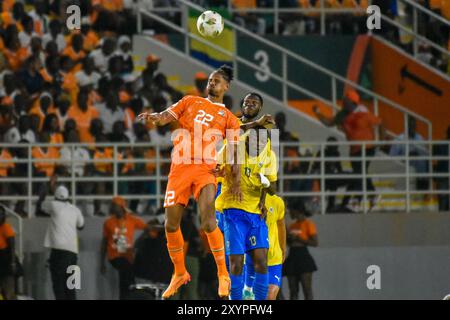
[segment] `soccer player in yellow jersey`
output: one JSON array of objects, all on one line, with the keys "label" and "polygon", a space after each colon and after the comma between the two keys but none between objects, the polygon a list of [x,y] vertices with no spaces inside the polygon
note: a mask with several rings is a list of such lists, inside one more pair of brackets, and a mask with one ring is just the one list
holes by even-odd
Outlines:
[{"label": "soccer player in yellow jersey", "polygon": [[[259,114],[262,109],[263,105],[263,100],[262,96],[255,92],[251,92],[246,95],[243,101],[241,108],[242,115],[239,119],[240,128],[244,131],[258,127],[272,128],[275,122],[272,116],[268,114],[264,114],[264,115],[258,118]],[[224,233],[224,222],[223,213],[217,210],[216,211],[216,218],[218,225],[219,229]],[[221,193],[221,189],[224,177],[220,176],[217,176],[217,188],[216,199]],[[218,159],[225,156],[224,152],[225,148],[223,147],[218,153]],[[227,268],[229,268],[228,257],[228,253],[226,259],[227,264]],[[221,159],[223,163],[225,159]]]},{"label": "soccer player in yellow jersey", "polygon": [[[241,136],[241,143],[245,146],[244,157],[241,167],[240,184],[244,201],[239,202],[229,196],[227,190],[233,186],[227,177],[223,180],[222,192],[216,200],[216,210],[223,212],[226,250],[229,256],[230,264],[231,291],[230,296],[232,300],[242,300],[244,281],[243,273],[244,255],[249,252],[255,267],[255,274],[254,291],[256,300],[263,300],[267,298],[268,285],[267,254],[269,246],[268,231],[265,219],[267,212],[265,205],[265,197],[269,188],[273,188],[273,184],[277,179],[277,166],[275,154],[271,149],[268,137],[257,130]],[[246,100],[253,100],[255,107],[261,107],[257,104],[262,103],[262,99],[253,99],[248,94],[244,100],[244,111],[246,107]],[[227,164],[224,171],[231,170]],[[265,129],[263,126],[255,129]],[[224,175],[229,178],[229,173]]]},{"label": "soccer player in yellow jersey", "polygon": [[[279,291],[281,287],[282,273],[282,265],[285,259],[286,245],[285,207],[285,204],[282,198],[276,195],[267,194],[265,203],[267,211],[266,223],[268,227],[269,237],[268,266],[269,280],[269,286],[267,300],[276,300]],[[244,296],[244,300],[252,300],[253,291],[254,273],[254,267],[250,257],[246,255],[245,264],[246,268]]]}]

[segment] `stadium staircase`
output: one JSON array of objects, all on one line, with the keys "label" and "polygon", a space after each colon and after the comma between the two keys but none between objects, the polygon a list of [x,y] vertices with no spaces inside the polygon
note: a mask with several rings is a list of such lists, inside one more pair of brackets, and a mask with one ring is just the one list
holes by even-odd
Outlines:
[{"label": "stadium staircase", "polygon": [[[378,115],[378,105],[382,104],[403,115],[405,125],[407,129],[407,118],[412,117],[427,127],[428,137],[432,137],[432,125],[429,120],[382,96],[317,64],[310,60],[246,30],[227,20],[226,25],[234,30],[268,46],[281,54],[283,67],[281,74],[276,74],[269,70],[263,70],[259,65],[240,56],[236,52],[230,52],[189,31],[186,22],[188,10],[194,9],[202,13],[205,9],[189,1],[179,0],[185,18],[182,18],[182,27],[154,13],[138,7],[138,35],[133,36],[133,51],[138,68],[144,69],[146,56],[151,53],[161,57],[160,70],[167,75],[170,82],[179,88],[193,82],[195,73],[199,71],[210,72],[214,69],[190,55],[190,40],[194,39],[230,57],[236,71],[242,65],[254,71],[264,72],[283,86],[283,96],[281,100],[267,94],[263,93],[265,101],[265,112],[273,114],[279,111],[285,112],[287,116],[287,129],[298,132],[302,141],[315,142],[323,141],[332,134],[340,140],[345,139],[339,130],[324,127],[320,122],[309,114],[289,106],[288,92],[296,92],[319,102],[321,106],[326,106],[332,114],[339,110],[337,89],[338,85],[348,88],[353,88],[371,99],[374,113]],[[331,100],[317,94],[288,80],[288,63],[300,63],[312,68],[318,73],[327,77],[330,82]],[[184,48],[180,50],[171,46],[169,42],[163,40],[163,36],[146,35],[146,30],[142,30],[142,16],[147,17],[184,37]],[[230,93],[235,103],[241,100],[246,92],[258,90],[244,82],[238,71]],[[405,207],[405,201],[401,197],[384,195],[378,203],[379,208],[383,211],[394,211]],[[404,166],[400,162],[389,161],[380,166],[371,166],[368,173],[391,172]],[[384,179],[380,181],[375,181],[376,187],[385,190],[395,190],[396,183],[395,179]],[[346,154],[347,150],[343,146],[342,151]]]}]

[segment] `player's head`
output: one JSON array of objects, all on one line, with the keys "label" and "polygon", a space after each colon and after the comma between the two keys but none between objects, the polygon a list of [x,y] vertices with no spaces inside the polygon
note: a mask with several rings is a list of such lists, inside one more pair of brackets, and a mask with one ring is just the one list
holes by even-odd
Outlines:
[{"label": "player's head", "polygon": [[246,118],[253,118],[257,116],[261,110],[263,106],[263,100],[262,96],[257,93],[252,92],[252,93],[247,94],[244,99],[241,107],[242,113]]},{"label": "player's head", "polygon": [[208,80],[207,89],[208,95],[210,96],[219,98],[222,97],[225,93],[229,89],[230,83],[233,79],[233,72],[232,68],[226,65],[223,65],[218,69],[211,73]]}]

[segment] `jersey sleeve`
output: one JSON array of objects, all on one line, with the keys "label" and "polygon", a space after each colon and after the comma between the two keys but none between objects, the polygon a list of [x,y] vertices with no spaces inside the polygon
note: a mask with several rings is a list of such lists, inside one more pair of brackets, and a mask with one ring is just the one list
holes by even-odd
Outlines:
[{"label": "jersey sleeve", "polygon": [[178,120],[181,117],[185,110],[187,106],[187,102],[188,102],[190,96],[185,96],[180,100],[167,109],[167,110],[174,118]]}]

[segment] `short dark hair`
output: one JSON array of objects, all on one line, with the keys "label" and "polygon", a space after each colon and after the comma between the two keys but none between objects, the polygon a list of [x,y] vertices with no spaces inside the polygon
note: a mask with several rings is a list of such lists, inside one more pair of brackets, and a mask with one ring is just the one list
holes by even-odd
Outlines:
[{"label": "short dark hair", "polygon": [[231,82],[232,81],[234,77],[233,76],[233,71],[232,67],[231,67],[227,65],[223,65],[218,69],[217,68],[216,72],[220,73],[227,82]]},{"label": "short dark hair", "polygon": [[264,102],[262,97],[259,93],[253,92],[250,93],[246,95],[249,96],[253,96],[258,98],[261,104],[261,108],[263,106]]}]

